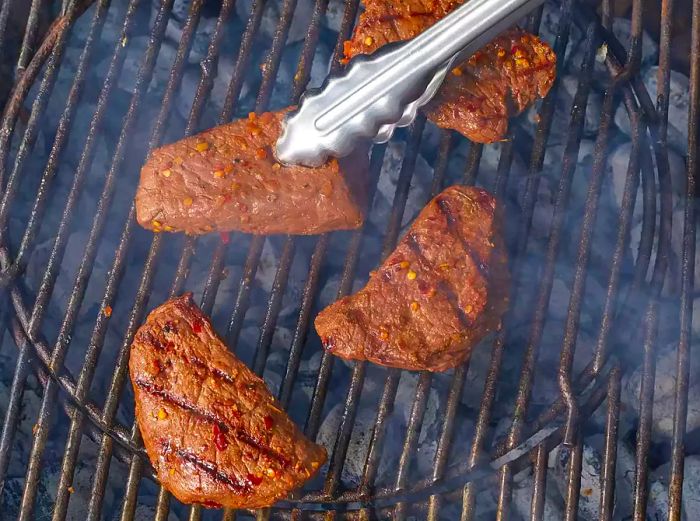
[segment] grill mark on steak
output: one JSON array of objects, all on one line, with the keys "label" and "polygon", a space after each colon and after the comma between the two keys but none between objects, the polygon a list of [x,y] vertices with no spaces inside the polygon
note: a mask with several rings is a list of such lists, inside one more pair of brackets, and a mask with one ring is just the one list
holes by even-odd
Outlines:
[{"label": "grill mark on steak", "polygon": [[248,495],[252,493],[252,483],[242,482],[221,471],[215,463],[198,457],[195,453],[179,448],[173,448],[169,442],[162,443],[162,450],[163,454],[172,454],[184,461],[193,465],[211,477],[215,481],[225,485],[231,489],[234,493],[242,495]]},{"label": "grill mark on steak", "polygon": [[485,279],[488,279],[489,275],[489,271],[488,266],[466,240],[464,236],[456,230],[457,222],[454,214],[447,200],[442,197],[437,197],[436,202],[439,210],[446,217],[449,232],[460,241],[467,254]]},{"label": "grill mark on steak", "polygon": [[279,463],[282,468],[288,468],[290,463],[288,459],[263,444],[258,440],[249,435],[249,434],[241,429],[237,429],[234,433],[236,438],[250,446],[256,448],[258,451]]},{"label": "grill mark on steak", "polygon": [[[447,281],[435,274],[438,287],[453,308],[459,320],[462,327],[469,327],[473,325],[473,321],[470,319],[459,305],[457,293]],[[420,243],[412,232],[407,235],[409,246],[422,264],[430,267],[430,263],[423,253]]]},{"label": "grill mark on steak", "polygon": [[216,332],[209,319],[195,304],[189,292],[179,297],[173,298],[154,309],[134,337],[129,356],[129,373],[134,393],[135,413],[146,451],[161,484],[183,503],[200,504],[210,508],[256,509],[270,506],[302,485],[319,472],[327,458],[325,449],[309,440],[292,421],[261,379],[230,351]]},{"label": "grill mark on steak", "polygon": [[277,462],[281,467],[286,468],[289,466],[289,460],[269,447],[266,446],[257,439],[249,434],[245,429],[234,425],[210,411],[201,408],[165,390],[156,384],[140,378],[135,378],[134,383],[142,390],[190,413],[209,423],[217,425],[223,432],[233,434],[235,438]]},{"label": "grill mark on steak", "polygon": [[193,365],[204,370],[210,375],[223,380],[231,384],[235,384],[235,379],[220,369],[208,365],[203,360],[193,355],[188,355],[176,349],[175,342],[169,341],[164,344],[164,343],[149,331],[142,336],[148,341],[159,351],[177,356],[186,363]]}]

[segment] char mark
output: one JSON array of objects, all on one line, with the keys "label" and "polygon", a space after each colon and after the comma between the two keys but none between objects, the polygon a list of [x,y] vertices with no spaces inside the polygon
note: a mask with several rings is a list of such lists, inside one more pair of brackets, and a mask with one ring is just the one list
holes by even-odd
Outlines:
[{"label": "char mark", "polygon": [[250,495],[253,491],[249,482],[239,480],[221,471],[215,463],[198,457],[195,453],[179,448],[173,449],[168,442],[163,445],[163,452],[175,454],[179,459],[192,465],[209,476],[214,481],[228,487],[234,493],[238,495]]},{"label": "char mark", "polygon": [[258,440],[254,438],[248,433],[240,428],[235,431],[236,438],[248,445],[257,449],[257,450],[271,459],[275,460],[282,468],[288,468],[291,462],[286,458],[263,444]]},{"label": "char mark", "polygon": [[457,220],[447,200],[442,197],[438,197],[436,201],[439,210],[445,217],[447,221],[448,229],[461,243],[463,247],[485,280],[488,280],[489,274],[489,269],[487,264],[481,259],[477,253],[467,241],[457,228]]},{"label": "char mark", "polygon": [[205,371],[209,375],[215,378],[223,380],[231,384],[235,383],[234,378],[219,369],[210,366],[204,361],[195,356],[190,356],[186,355],[177,349],[175,343],[171,341],[163,342],[155,335],[148,331],[140,340],[151,345],[157,350],[181,358],[185,363],[190,364]]},{"label": "char mark", "polygon": [[[466,328],[470,327],[474,324],[459,305],[458,301],[458,297],[451,285],[437,275],[435,275],[438,281],[437,284],[440,290],[445,296],[453,308],[462,326]],[[430,263],[423,253],[422,247],[416,237],[413,233],[409,233],[407,237],[409,246],[413,252],[418,258],[421,264],[426,266],[430,266]]]},{"label": "char mark", "polygon": [[196,416],[208,423],[218,426],[221,431],[225,433],[232,433],[236,439],[279,463],[284,468],[288,467],[290,463],[289,460],[269,447],[266,446],[241,427],[233,425],[227,420],[207,410],[197,406],[151,382],[141,378],[134,378],[134,384],[141,389],[151,395],[159,398],[165,402],[177,407],[184,411]]}]

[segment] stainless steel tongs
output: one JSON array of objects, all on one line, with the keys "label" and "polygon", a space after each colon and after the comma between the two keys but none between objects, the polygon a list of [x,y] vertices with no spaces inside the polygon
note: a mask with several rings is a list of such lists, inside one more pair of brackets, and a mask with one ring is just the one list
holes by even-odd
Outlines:
[{"label": "stainless steel tongs", "polygon": [[470,0],[413,39],[385,46],[370,56],[357,56],[341,74],[327,78],[321,88],[308,90],[301,98],[298,108],[288,115],[281,135],[276,145],[277,159],[284,163],[320,167],[330,156],[339,157],[347,156],[360,142],[371,140],[377,144],[388,141],[397,127],[408,126],[415,118],[418,110],[434,96],[449,71],[545,0]]}]

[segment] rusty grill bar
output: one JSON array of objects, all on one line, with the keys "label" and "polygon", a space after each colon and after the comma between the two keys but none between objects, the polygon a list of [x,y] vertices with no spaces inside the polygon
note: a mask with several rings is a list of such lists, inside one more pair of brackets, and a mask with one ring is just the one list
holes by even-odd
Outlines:
[{"label": "rusty grill bar", "polygon": [[[510,315],[491,343],[490,360],[469,450],[458,463],[449,462],[450,446],[463,435],[455,428],[469,363],[453,371],[441,407],[444,413],[431,475],[421,480],[408,479],[434,377],[428,372],[419,375],[397,469],[389,485],[376,485],[387,436],[386,427],[396,400],[402,371],[386,369],[360,483],[353,489],[344,489],[341,479],[369,367],[360,361],[350,368],[342,416],[322,485],[256,514],[257,518],[326,519],[320,507],[342,514],[400,518],[415,514],[437,521],[446,502],[460,502],[462,520],[474,519],[480,490],[498,487],[497,519],[510,520],[514,475],[523,468],[533,466],[531,520],[543,519],[548,452],[562,442],[569,452],[565,519],[576,520],[581,490],[582,424],[605,402],[605,441],[601,478],[600,519],[613,518],[622,368],[609,346],[623,339],[629,293],[643,296],[640,340],[643,344],[643,372],[635,458],[634,519],[646,520],[649,455],[659,309],[665,282],[674,274],[669,259],[671,220],[671,183],[668,160],[668,122],[673,0],[662,0],[657,100],[651,99],[638,75],[641,57],[642,1],[633,0],[631,41],[627,50],[611,35],[612,0],[602,0],[601,19],[575,0],[562,0],[559,30],[554,47],[563,57],[573,23],[585,34],[585,50],[569,120],[553,216],[538,278],[528,276],[525,262],[546,148],[555,114],[556,85],[539,107],[525,188],[512,251],[513,300],[532,299],[528,342],[512,356],[523,356],[507,437],[489,446],[493,434],[494,406],[510,332]],[[200,301],[204,311],[230,310],[225,337],[234,349],[241,338],[266,238],[223,237],[212,248],[205,239],[152,236],[136,291],[123,287],[127,261],[133,254],[136,231],[134,204],[124,213],[112,264],[100,289],[100,305],[77,377],[64,367],[102,241],[113,215],[112,205],[139,117],[147,98],[174,1],[155,2],[157,10],[88,236],[59,331],[46,332],[44,324],[73,226],[114,92],[125,65],[137,13],[148,0],[130,0],[122,11],[122,32],[113,47],[108,67],[38,289],[34,293],[22,280],[52,197],[52,184],[60,166],[108,13],[121,8],[108,0],[66,1],[41,43],[35,46],[40,1],[32,1],[22,46],[16,60],[17,79],[0,124],[0,259],[1,335],[9,331],[18,349],[14,374],[0,434],[0,488],[6,477],[19,424],[23,393],[34,370],[44,390],[26,471],[19,520],[33,520],[37,491],[51,428],[65,414],[68,425],[52,519],[66,519],[83,435],[99,446],[87,518],[102,519],[104,498],[113,458],[129,468],[120,515],[122,520],[134,519],[140,486],[153,477],[136,425],[127,425],[116,418],[122,401],[130,342],[148,309],[160,303],[149,299],[155,283],[168,284],[171,296],[185,290],[194,258],[207,254],[211,259]],[[557,375],[561,398],[536,414],[530,409],[535,375],[572,188],[597,52],[604,41],[609,47],[605,63],[609,72],[582,221]],[[668,518],[680,521],[694,288],[695,218],[700,71],[700,0],[693,0],[688,145],[679,303],[681,312],[678,339]],[[621,98],[629,116],[632,142],[605,298],[593,356],[583,372],[573,375],[573,362],[593,238],[616,98]],[[264,372],[291,271],[300,251],[311,253],[279,396],[285,408],[291,403],[333,235],[324,235],[311,239],[285,237],[251,365],[258,375]],[[198,132],[214,83],[224,41],[234,37],[239,47],[218,123],[226,123],[241,111],[239,99],[259,47],[265,0],[253,0],[246,26],[240,34],[231,34],[234,0],[222,0],[183,135]],[[77,70],[19,243],[11,247],[9,224],[23,177],[30,175],[29,163],[74,23],[92,4],[91,20]],[[150,150],[163,143],[205,1],[192,1],[146,148]],[[405,151],[379,256],[385,258],[398,240],[426,122],[420,118],[407,130]],[[274,34],[264,57],[255,111],[268,109],[298,0],[283,0]],[[526,138],[515,127],[502,147],[495,179],[478,179],[483,146],[471,143],[461,182],[487,182],[498,196],[505,197],[517,143]],[[91,400],[90,391],[108,332],[112,307],[129,314],[103,404]],[[308,82],[329,0],[315,0],[293,81],[290,103],[296,102]],[[333,357],[323,351],[304,429],[312,439],[319,434],[331,379],[344,378]],[[621,289],[621,273],[636,197],[641,190],[644,220],[632,287]],[[367,230],[347,233],[347,247],[336,296],[351,294]],[[216,302],[234,244],[248,246],[233,303]],[[430,188],[431,197],[442,189],[457,138],[442,130]],[[346,0],[331,66],[336,68],[359,9],[358,0]],[[17,1],[5,0],[0,4],[0,53],[7,52],[6,26]],[[374,196],[387,145],[372,149],[370,202]],[[165,254],[179,256],[171,281],[156,280]],[[172,503],[166,490],[160,488],[154,518],[166,520]],[[485,472],[485,461],[504,456],[506,463],[492,473]],[[21,123],[20,112],[36,83],[27,122]],[[538,30],[542,10],[527,18],[531,30]],[[248,514],[227,511],[217,517],[229,520]],[[204,511],[192,506],[188,519],[199,520]],[[19,143],[11,162],[13,139]]]}]

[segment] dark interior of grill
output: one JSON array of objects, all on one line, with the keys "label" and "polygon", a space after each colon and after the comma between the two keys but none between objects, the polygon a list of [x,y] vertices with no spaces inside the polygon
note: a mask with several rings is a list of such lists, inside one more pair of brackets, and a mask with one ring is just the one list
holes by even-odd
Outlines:
[{"label": "dark interior of grill", "polygon": [[[0,288],[0,520],[68,519],[145,520],[252,519],[699,520],[697,498],[700,491],[700,367],[692,355],[695,260],[695,191],[700,73],[700,0],[550,0],[520,23],[552,45],[558,57],[558,79],[548,96],[511,122],[508,138],[496,144],[478,145],[421,118],[370,153],[370,210],[362,230],[308,237],[154,234],[136,225],[133,199],[141,165],[151,149],[232,119],[296,103],[303,91],[341,68],[342,42],[348,39],[361,6],[358,0],[86,0],[42,1],[0,0]],[[289,499],[257,512],[206,509],[177,502],[155,479],[134,420],[132,389],[127,377],[128,354],[134,334],[151,308],[189,290],[234,352],[261,377],[306,434],[328,449],[329,461],[318,476]],[[468,363],[446,373],[410,372],[336,359],[324,351],[312,325],[317,312],[337,299],[360,288],[433,194],[455,183],[477,184],[504,202],[512,284],[511,306],[500,330],[476,347]]]}]

